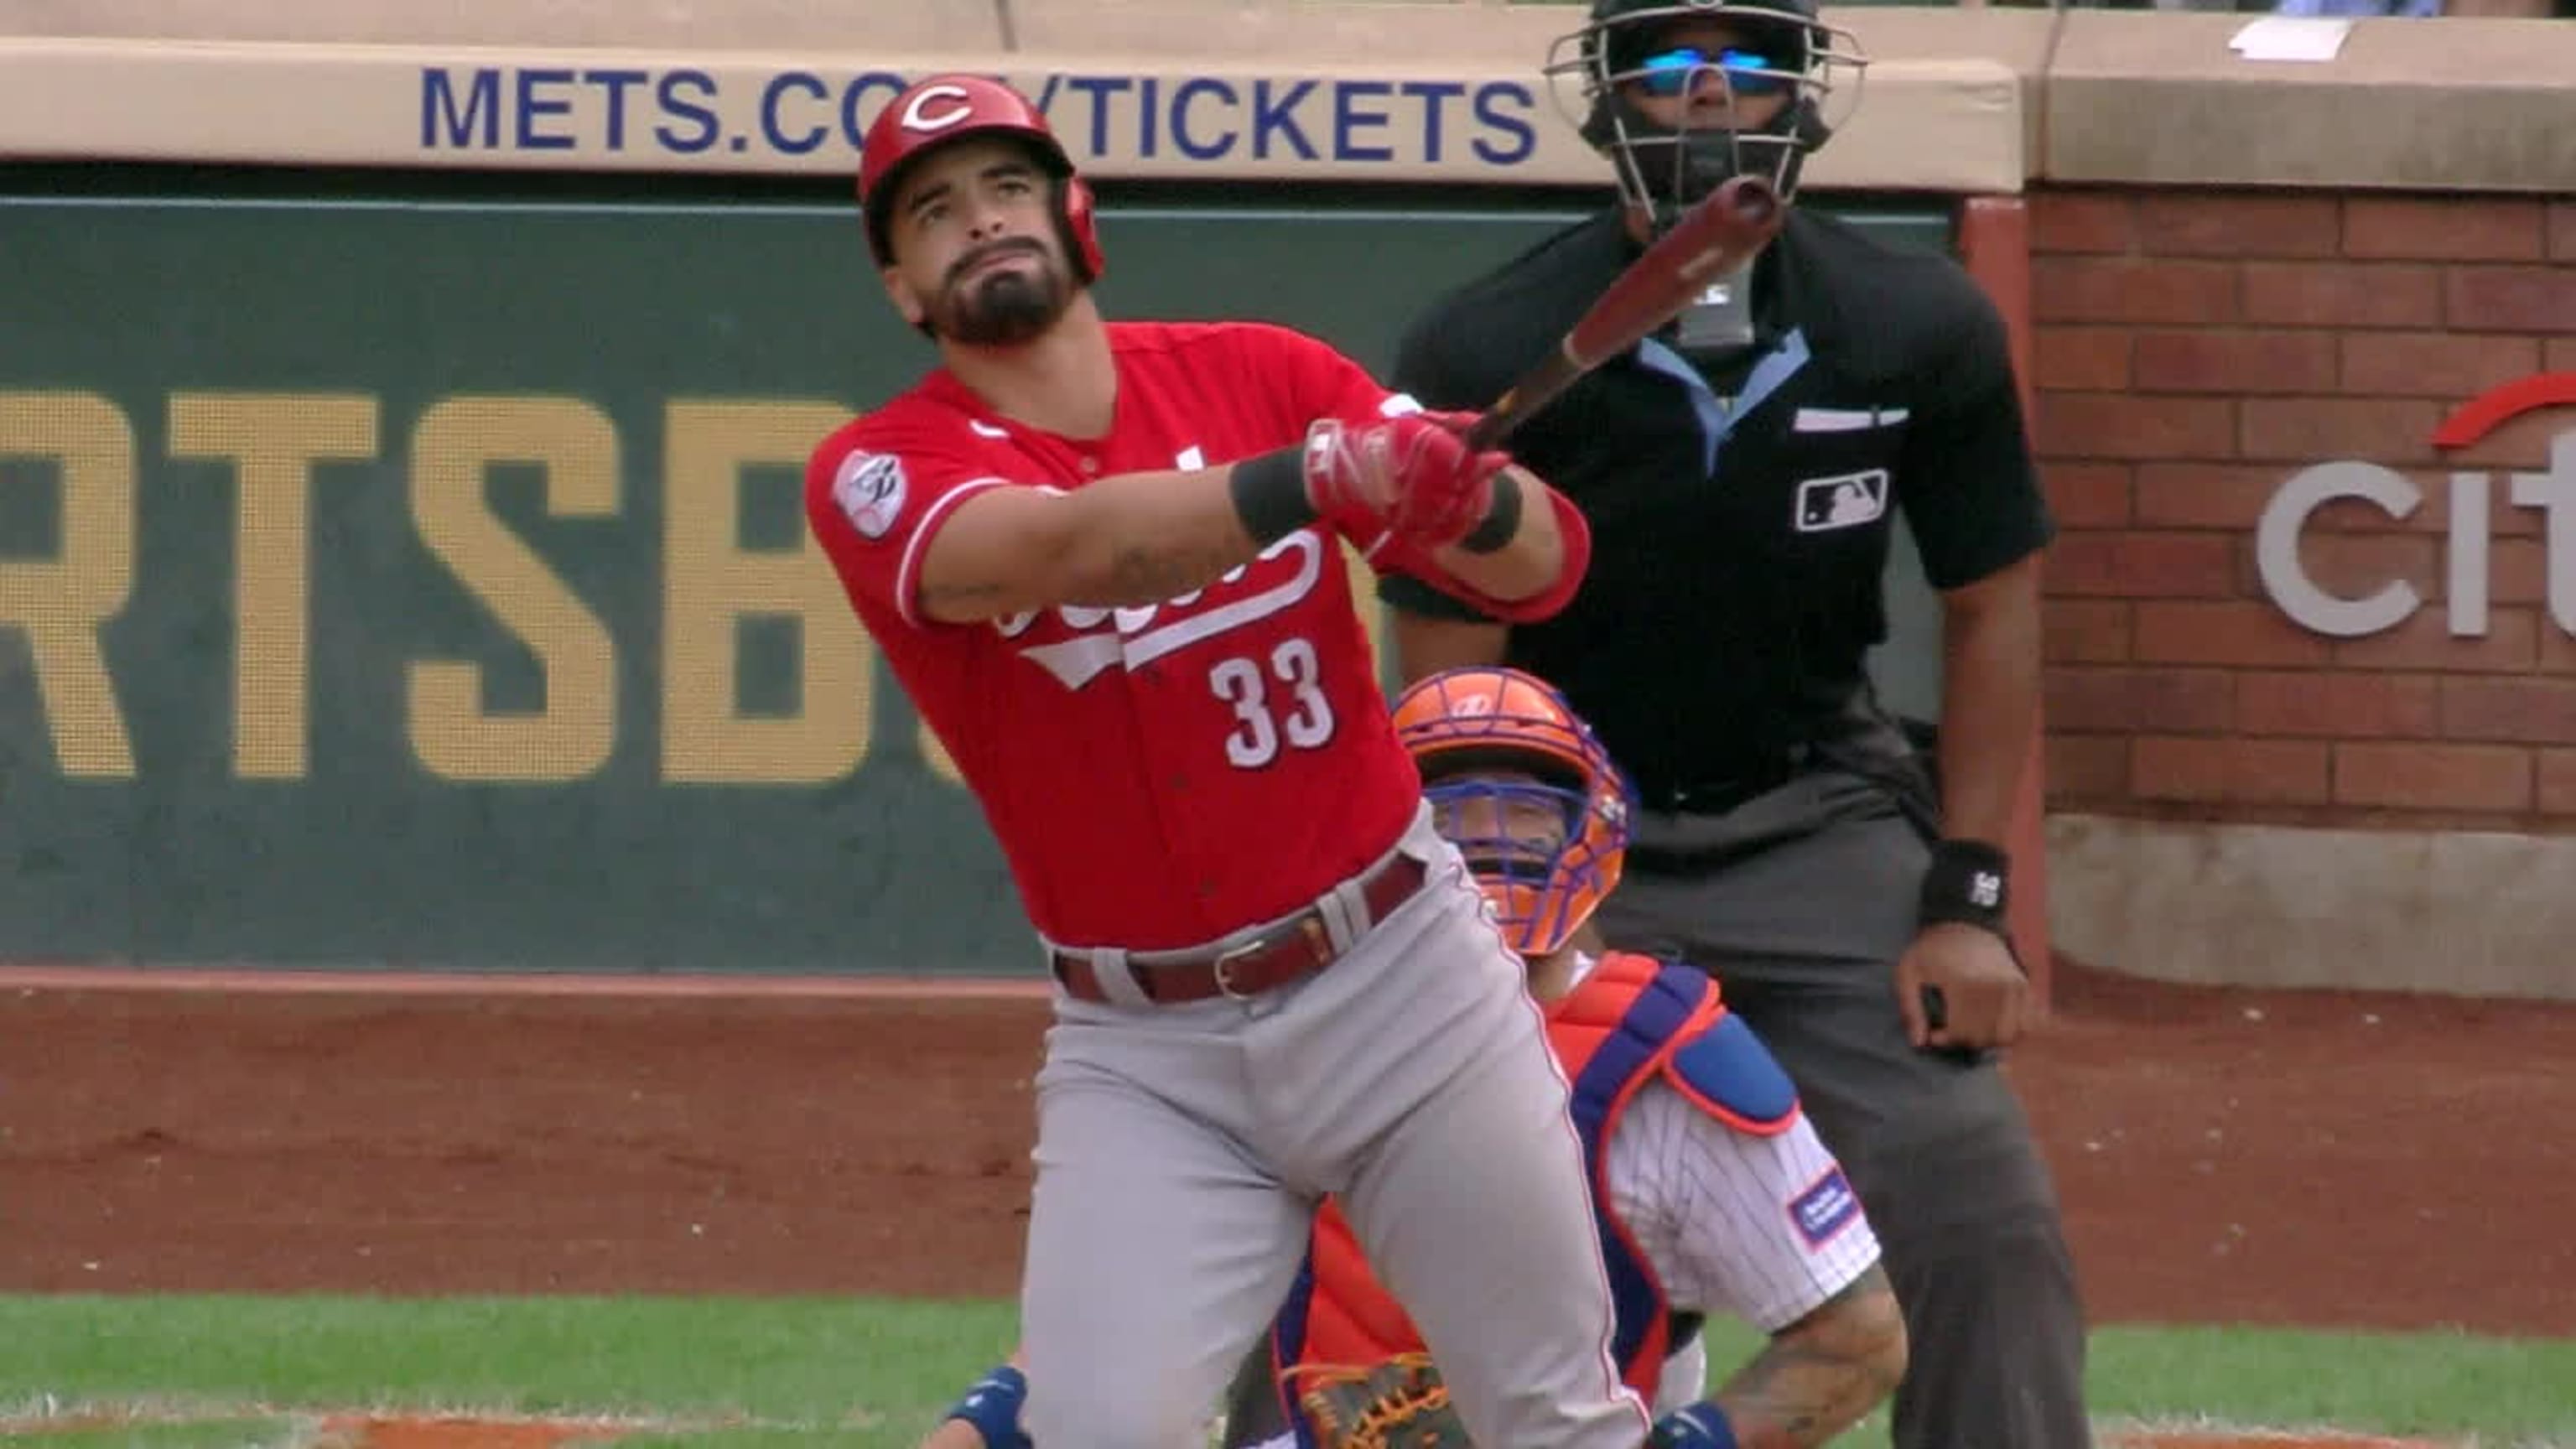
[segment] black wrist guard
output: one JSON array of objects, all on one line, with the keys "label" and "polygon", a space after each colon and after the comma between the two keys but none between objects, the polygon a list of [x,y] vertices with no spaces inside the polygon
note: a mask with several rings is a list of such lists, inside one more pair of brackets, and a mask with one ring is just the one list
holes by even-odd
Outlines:
[{"label": "black wrist guard", "polygon": [[1983,841],[1945,838],[1933,846],[1931,863],[1921,882],[1919,904],[1919,926],[1958,922],[1977,926],[2000,935],[2007,935],[2008,883],[2008,857],[2004,851]]},{"label": "black wrist guard", "polygon": [[1230,499],[1248,535],[1262,548],[1316,521],[1318,516],[1308,493],[1304,469],[1304,448],[1302,444],[1239,460],[1229,472]]},{"label": "black wrist guard", "polygon": [[1494,480],[1493,502],[1483,519],[1460,542],[1459,546],[1467,552],[1475,554],[1491,554],[1507,546],[1518,533],[1524,502],[1520,484],[1508,474],[1497,474]]}]

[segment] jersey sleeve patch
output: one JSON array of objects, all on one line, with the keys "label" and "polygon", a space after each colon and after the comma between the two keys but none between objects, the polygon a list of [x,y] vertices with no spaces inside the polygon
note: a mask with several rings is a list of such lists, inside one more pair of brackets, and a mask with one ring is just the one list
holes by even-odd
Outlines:
[{"label": "jersey sleeve patch", "polygon": [[1767,1048],[1741,1018],[1731,1013],[1681,1046],[1671,1056],[1669,1074],[1683,1095],[1730,1125],[1754,1135],[1768,1136],[1784,1130],[1796,1119],[1798,1102],[1795,1085]]},{"label": "jersey sleeve patch", "polygon": [[841,462],[833,481],[832,496],[857,533],[870,541],[882,540],[895,528],[907,500],[908,482],[901,459],[897,455],[854,451]]},{"label": "jersey sleeve patch", "polygon": [[1804,1242],[1811,1248],[1821,1248],[1860,1218],[1861,1204],[1842,1167],[1838,1163],[1792,1200],[1788,1208],[1791,1219]]}]

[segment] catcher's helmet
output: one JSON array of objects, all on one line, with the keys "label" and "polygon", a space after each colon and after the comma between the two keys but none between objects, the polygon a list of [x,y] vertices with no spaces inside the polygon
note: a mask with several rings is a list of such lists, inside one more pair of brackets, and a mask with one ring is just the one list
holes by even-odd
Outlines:
[{"label": "catcher's helmet", "polygon": [[[1426,677],[1401,694],[1392,711],[1397,735],[1416,761],[1439,830],[1458,847],[1492,906],[1508,942],[1526,955],[1543,955],[1561,948],[1616,885],[1622,871],[1634,801],[1629,785],[1596,737],[1557,692],[1529,674],[1504,667],[1454,669]],[[1534,783],[1474,778],[1498,770],[1533,776]]]},{"label": "catcher's helmet", "polygon": [[[1793,195],[1805,155],[1822,146],[1854,104],[1867,62],[1853,36],[1820,20],[1815,0],[1593,0],[1586,25],[1555,40],[1544,69],[1556,98],[1586,141],[1613,161],[1624,200],[1651,212],[1661,227],[1734,175],[1755,174],[1771,181],[1784,198]],[[1634,104],[1631,88],[1662,95],[1686,95],[1709,83],[1723,83],[1737,100],[1788,92],[1790,100],[1768,122],[1749,128],[1662,125]],[[1722,21],[1739,32],[1739,42],[1715,53],[1671,42],[1680,27],[1707,21]]]},{"label": "catcher's helmet", "polygon": [[972,136],[1006,136],[1023,142],[1055,180],[1057,220],[1071,264],[1084,284],[1096,280],[1104,265],[1095,227],[1092,196],[1040,110],[1011,86],[984,76],[945,73],[920,80],[892,99],[873,121],[863,140],[857,188],[872,254],[880,267],[891,264],[888,213],[908,165],[943,144]]}]

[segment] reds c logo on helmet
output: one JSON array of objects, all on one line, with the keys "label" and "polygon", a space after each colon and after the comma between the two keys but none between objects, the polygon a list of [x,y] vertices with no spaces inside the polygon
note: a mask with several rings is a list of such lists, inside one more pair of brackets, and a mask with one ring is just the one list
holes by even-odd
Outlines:
[{"label": "reds c logo on helmet", "polygon": [[1563,947],[1616,885],[1622,872],[1634,805],[1626,780],[1596,737],[1556,691],[1525,671],[1477,666],[1427,676],[1400,695],[1392,711],[1396,734],[1415,760],[1440,832],[1460,849],[1511,945],[1526,955],[1544,955]]},{"label": "reds c logo on helmet", "polygon": [[887,214],[907,166],[940,145],[973,136],[1006,136],[1024,143],[1055,182],[1057,222],[1071,262],[1085,284],[1098,279],[1104,261],[1097,237],[1091,194],[1040,110],[1014,88],[985,76],[949,74],[923,78],[892,99],[872,122],[863,140],[857,190],[872,254],[880,267],[892,264]]}]

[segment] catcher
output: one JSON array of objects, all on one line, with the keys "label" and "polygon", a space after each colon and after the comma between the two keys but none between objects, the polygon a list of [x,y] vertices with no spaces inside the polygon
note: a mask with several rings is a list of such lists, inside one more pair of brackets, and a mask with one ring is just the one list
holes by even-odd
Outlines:
[{"label": "catcher", "polygon": [[[1555,1052],[1570,1079],[1617,1316],[1611,1349],[1624,1377],[1660,1416],[1651,1444],[1674,1449],[1786,1449],[1827,1443],[1890,1394],[1906,1366],[1906,1333],[1868,1221],[1842,1170],[1805,1120],[1787,1076],[1696,967],[1601,951],[1588,919],[1622,872],[1630,801],[1626,784],[1586,725],[1544,683],[1513,669],[1483,666],[1428,676],[1399,697],[1393,717],[1421,772],[1440,832],[1460,847],[1508,941],[1524,956]],[[1371,1276],[1351,1231],[1330,1199],[1320,1207],[1306,1264],[1274,1325],[1265,1357],[1240,1377],[1224,1435],[1229,1449],[1466,1444],[1409,1316]],[[1005,1366],[963,1398],[924,1449],[1026,1446],[1017,1423],[1018,1371]],[[1706,1364],[1698,1327],[1709,1312],[1734,1313],[1770,1336],[1764,1348],[1703,1400]]]}]

